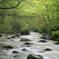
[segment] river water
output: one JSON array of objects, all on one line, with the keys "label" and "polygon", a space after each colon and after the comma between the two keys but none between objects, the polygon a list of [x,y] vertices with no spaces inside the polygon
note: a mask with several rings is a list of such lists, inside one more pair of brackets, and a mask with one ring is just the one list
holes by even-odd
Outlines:
[{"label": "river water", "polygon": [[[42,55],[44,59],[59,59],[59,45],[56,45],[54,44],[55,42],[51,40],[46,39],[46,43],[40,42],[38,41],[43,40],[45,40],[39,37],[43,36],[37,32],[30,32],[30,35],[21,35],[18,39],[17,37],[15,38],[9,39],[5,38],[8,36],[4,36],[0,38],[0,46],[3,45],[9,45],[15,47],[12,49],[7,50],[3,49],[5,50],[0,50],[0,59],[27,59],[27,57],[29,54],[33,54]],[[26,42],[20,42],[21,38],[27,38],[31,40],[30,42],[27,42],[32,44],[28,46],[29,45],[23,44]],[[47,48],[51,49],[51,51],[44,51],[44,49],[46,49]],[[12,54],[12,51],[15,51],[20,52],[15,54],[13,52]],[[22,49],[26,49],[26,51],[22,51]],[[8,37],[10,37],[9,35]]]}]

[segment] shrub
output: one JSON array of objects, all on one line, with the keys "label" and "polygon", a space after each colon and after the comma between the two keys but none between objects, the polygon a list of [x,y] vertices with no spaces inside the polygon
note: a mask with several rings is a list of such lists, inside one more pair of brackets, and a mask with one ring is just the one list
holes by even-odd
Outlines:
[{"label": "shrub", "polygon": [[47,33],[47,30],[46,26],[44,26],[40,28],[39,31],[41,33]]},{"label": "shrub", "polygon": [[21,28],[20,34],[23,35],[28,35],[29,33],[29,29],[27,28]]},{"label": "shrub", "polygon": [[52,32],[51,36],[53,40],[57,40],[59,37],[59,31],[52,31]]}]

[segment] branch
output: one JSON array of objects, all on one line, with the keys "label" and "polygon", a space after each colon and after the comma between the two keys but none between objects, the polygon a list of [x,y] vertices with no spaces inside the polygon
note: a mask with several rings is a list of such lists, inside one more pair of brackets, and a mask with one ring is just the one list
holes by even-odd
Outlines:
[{"label": "branch", "polygon": [[18,4],[16,6],[10,7],[5,7],[7,8],[0,7],[0,9],[11,9],[15,8],[21,3],[20,0],[19,0]]},{"label": "branch", "polygon": [[1,3],[2,3],[6,0],[4,0],[0,2]]}]

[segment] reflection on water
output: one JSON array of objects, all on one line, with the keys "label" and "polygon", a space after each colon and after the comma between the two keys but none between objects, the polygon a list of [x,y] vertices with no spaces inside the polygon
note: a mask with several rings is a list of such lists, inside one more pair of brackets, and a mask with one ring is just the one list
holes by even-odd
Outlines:
[{"label": "reflection on water", "polygon": [[[7,36],[3,37],[1,37],[0,40],[0,47],[1,49],[1,46],[6,45],[10,45],[14,47],[15,48],[7,50],[3,49],[4,50],[0,49],[0,58],[1,59],[27,59],[28,54],[38,54],[39,56],[39,54],[43,56],[44,59],[58,59],[59,57],[59,45],[55,45],[53,41],[47,40],[46,39],[46,43],[40,42],[39,41],[39,40],[43,40],[44,39],[40,38],[41,36],[42,35],[37,32],[30,32],[30,35],[21,35],[20,38],[15,37],[17,38],[8,39],[4,38]],[[27,45],[23,44],[26,42],[20,42],[21,38],[27,38],[31,40],[31,41],[27,43],[32,43],[32,45]],[[53,51],[44,51],[44,49],[47,49],[45,48],[49,48]],[[12,53],[13,51],[17,51],[19,53]],[[22,49],[26,49],[26,51],[22,51]]]}]

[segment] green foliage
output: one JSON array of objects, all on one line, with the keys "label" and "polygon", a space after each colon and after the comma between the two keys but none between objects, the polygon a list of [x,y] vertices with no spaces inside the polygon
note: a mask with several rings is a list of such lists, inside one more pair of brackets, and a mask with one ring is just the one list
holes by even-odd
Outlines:
[{"label": "green foliage", "polygon": [[[21,0],[22,2],[18,7],[14,9],[4,10],[0,9],[0,33],[8,33],[6,34],[10,33],[15,34],[20,32],[20,34],[29,34],[30,29],[31,30],[38,31],[42,33],[42,32],[47,34],[50,33],[50,36],[51,34],[53,39],[57,39],[58,35],[57,31],[59,30],[59,19],[58,14],[59,16],[58,12],[59,8],[57,7],[59,7],[58,0],[41,0],[43,1],[39,0]],[[4,1],[3,3],[0,3],[0,7],[8,7],[15,6],[17,4],[18,0],[14,0],[16,1],[12,0],[8,1],[10,0],[6,1],[8,0]],[[1,2],[3,0],[0,1]]]},{"label": "green foliage", "polygon": [[52,36],[53,40],[57,40],[59,37],[59,31],[52,31],[51,38]]},{"label": "green foliage", "polygon": [[20,34],[23,35],[28,35],[29,33],[29,28],[21,28]]},{"label": "green foliage", "polygon": [[59,41],[59,38],[56,40]]}]

